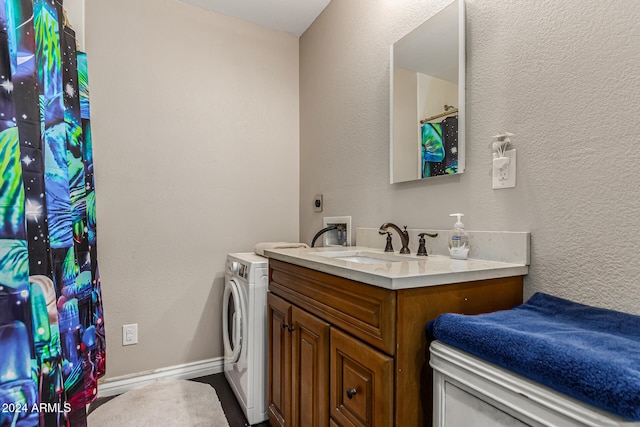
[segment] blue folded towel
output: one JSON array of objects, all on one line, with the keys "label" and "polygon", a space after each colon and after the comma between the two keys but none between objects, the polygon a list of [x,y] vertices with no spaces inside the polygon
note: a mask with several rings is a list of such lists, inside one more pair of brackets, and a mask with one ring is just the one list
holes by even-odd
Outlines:
[{"label": "blue folded towel", "polygon": [[527,303],[509,310],[477,315],[443,314],[427,325],[427,332],[429,336],[545,385],[567,395],[632,421],[640,421],[640,316],[584,305],[538,292]]}]

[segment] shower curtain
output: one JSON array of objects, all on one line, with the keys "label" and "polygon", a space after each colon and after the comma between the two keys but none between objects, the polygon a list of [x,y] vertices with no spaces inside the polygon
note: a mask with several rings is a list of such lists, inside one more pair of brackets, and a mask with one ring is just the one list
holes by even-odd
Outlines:
[{"label": "shower curtain", "polygon": [[445,175],[458,173],[458,119],[456,115],[445,119],[439,123],[429,122],[422,124],[421,129],[421,178],[427,178],[433,176]]},{"label": "shower curtain", "polygon": [[65,24],[62,0],[0,0],[0,166],[2,173],[0,195],[0,426],[86,426],[86,405],[97,397],[97,379],[105,373],[105,340],[99,275],[96,254],[95,201],[86,55],[77,51],[74,31]]}]

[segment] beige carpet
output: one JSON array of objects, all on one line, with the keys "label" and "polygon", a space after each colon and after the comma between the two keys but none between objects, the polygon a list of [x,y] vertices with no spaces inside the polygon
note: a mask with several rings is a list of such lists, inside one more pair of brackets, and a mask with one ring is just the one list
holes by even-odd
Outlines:
[{"label": "beige carpet", "polygon": [[160,427],[167,426],[194,427],[198,426],[207,427],[225,427],[229,426],[216,393],[210,385],[193,381],[179,380],[159,381],[135,390],[129,391],[103,404],[88,415],[88,427],[132,427],[149,426]]}]

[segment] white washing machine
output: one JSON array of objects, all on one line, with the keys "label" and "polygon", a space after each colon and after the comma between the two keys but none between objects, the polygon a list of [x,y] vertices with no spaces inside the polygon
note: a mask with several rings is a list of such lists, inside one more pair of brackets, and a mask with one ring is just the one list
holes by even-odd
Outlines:
[{"label": "white washing machine", "polygon": [[223,316],[224,368],[225,375],[243,410],[249,424],[255,424],[267,420],[267,358],[266,354],[267,338],[267,318],[268,262],[266,258],[250,253],[233,253],[227,255],[223,304]]}]

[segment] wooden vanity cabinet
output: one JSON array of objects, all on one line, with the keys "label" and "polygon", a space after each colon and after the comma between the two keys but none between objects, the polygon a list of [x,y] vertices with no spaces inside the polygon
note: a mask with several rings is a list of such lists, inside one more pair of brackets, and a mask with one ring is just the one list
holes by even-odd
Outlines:
[{"label": "wooden vanity cabinet", "polygon": [[291,424],[284,420],[291,420],[291,372],[291,335],[287,329],[291,322],[292,305],[286,301],[269,293],[267,297],[268,306],[267,313],[267,321],[269,329],[267,350],[268,354],[268,412],[271,426],[283,426]]},{"label": "wooden vanity cabinet", "polygon": [[511,308],[522,303],[522,276],[511,277],[399,290],[389,290],[276,260],[269,259],[268,323],[269,327],[268,357],[269,361],[268,412],[271,425],[284,427],[331,426],[430,426],[432,405],[431,369],[428,364],[429,353],[425,330],[426,323],[444,312],[474,314]]},{"label": "wooden vanity cabinet", "polygon": [[271,363],[269,373],[269,412],[272,425],[286,426],[293,425],[315,427],[323,427],[329,424],[327,409],[329,393],[328,387],[329,353],[329,324],[272,294],[268,294],[268,320],[270,327],[269,354]]}]

